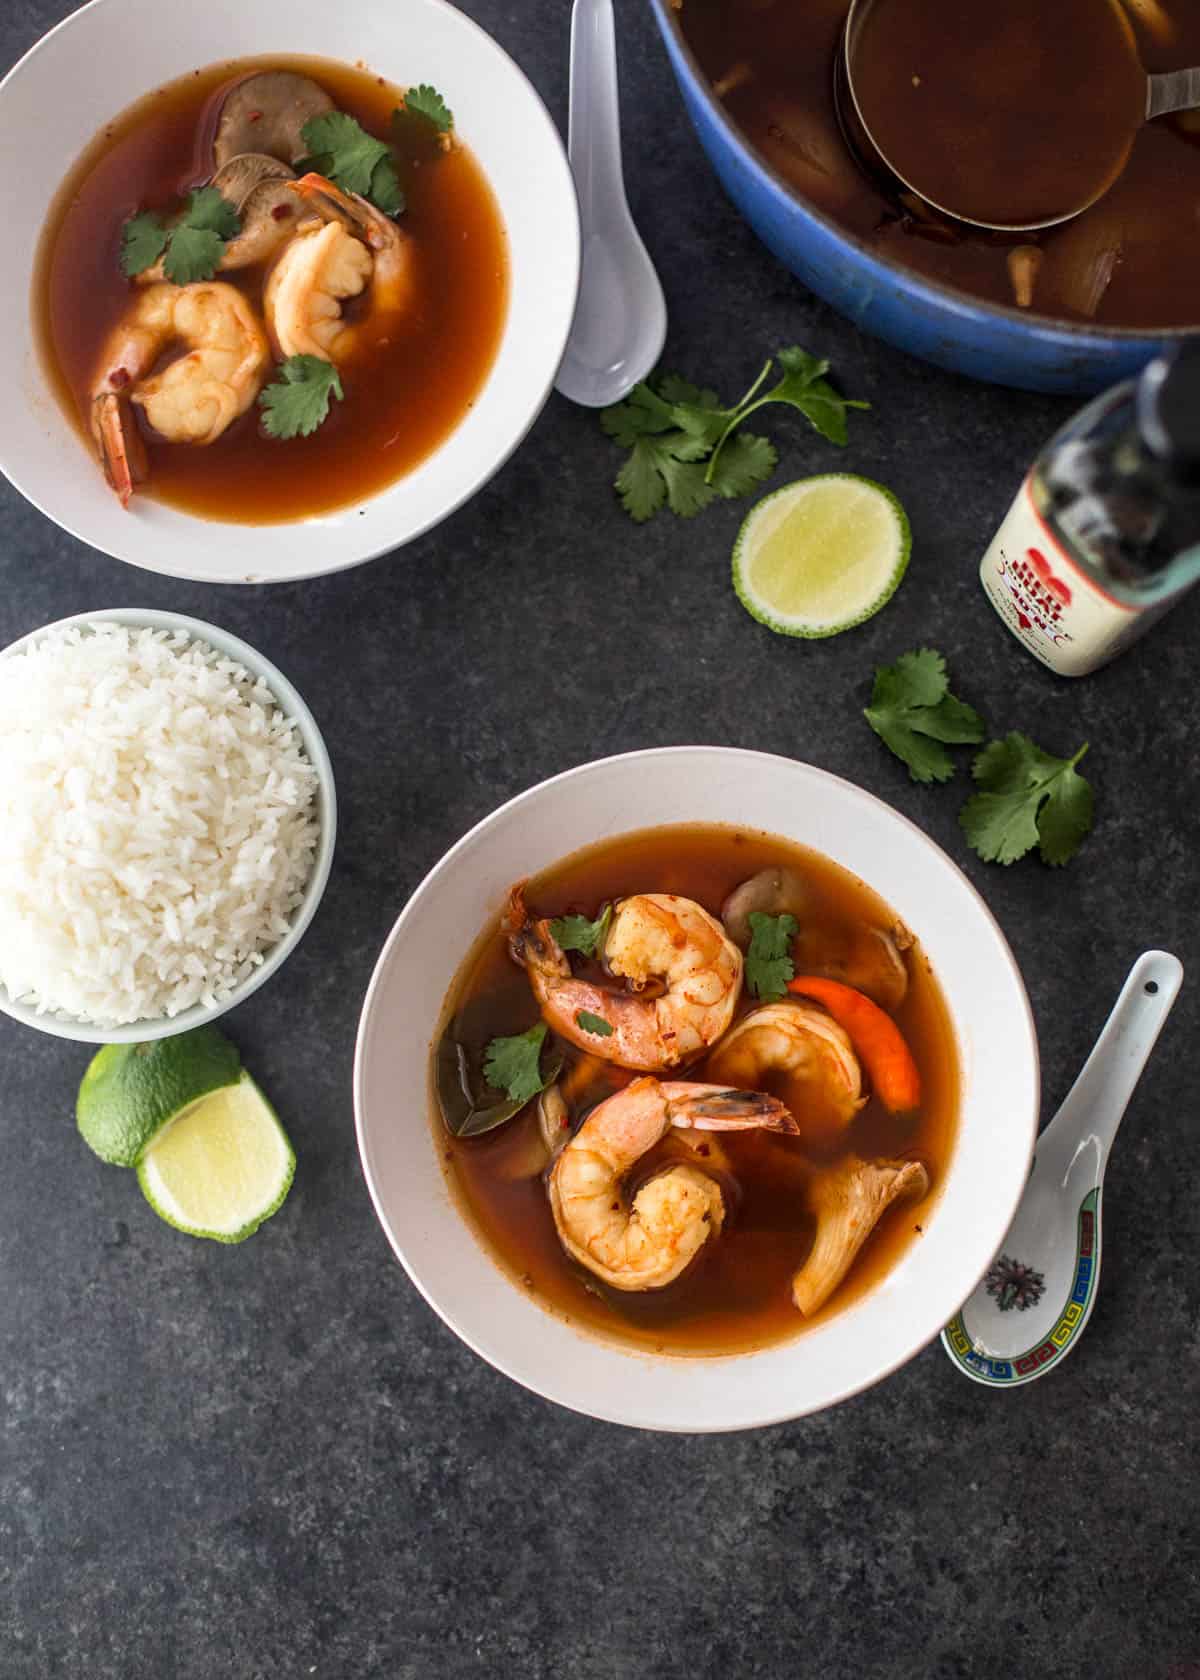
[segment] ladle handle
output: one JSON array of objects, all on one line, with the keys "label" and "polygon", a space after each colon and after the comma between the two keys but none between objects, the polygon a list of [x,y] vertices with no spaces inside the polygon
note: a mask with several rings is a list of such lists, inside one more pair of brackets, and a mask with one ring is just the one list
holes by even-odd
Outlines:
[{"label": "ladle handle", "polygon": [[608,221],[611,206],[622,203],[624,192],[620,144],[620,122],[613,0],[574,0],[571,29],[568,155],[577,190],[582,224],[586,234]]},{"label": "ladle handle", "polygon": [[1148,121],[1172,112],[1200,107],[1200,67],[1148,75],[1147,80],[1147,96],[1146,117]]},{"label": "ladle handle", "polygon": [[1135,962],[1092,1052],[1039,1145],[1039,1156],[1053,1133],[1056,1148],[1068,1141],[1094,1140],[1104,1154],[1111,1143],[1143,1069],[1179,991],[1183,975],[1182,963],[1171,953],[1151,949]]}]

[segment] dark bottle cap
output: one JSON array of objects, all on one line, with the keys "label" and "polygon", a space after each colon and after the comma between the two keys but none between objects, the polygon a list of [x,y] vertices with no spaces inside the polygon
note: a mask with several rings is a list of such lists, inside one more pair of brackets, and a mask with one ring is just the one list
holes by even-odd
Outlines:
[{"label": "dark bottle cap", "polygon": [[1200,485],[1200,335],[1194,335],[1149,363],[1139,378],[1137,390],[1137,425],[1144,445],[1182,485]]}]

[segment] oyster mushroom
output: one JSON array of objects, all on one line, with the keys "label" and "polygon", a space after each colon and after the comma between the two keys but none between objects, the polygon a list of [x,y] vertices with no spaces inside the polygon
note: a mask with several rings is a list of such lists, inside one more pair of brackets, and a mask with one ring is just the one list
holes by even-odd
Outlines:
[{"label": "oyster mushroom", "polygon": [[265,71],[251,76],[231,87],[221,107],[213,147],[214,160],[219,169],[240,153],[256,152],[294,164],[309,152],[301,133],[307,121],[335,109],[332,99],[312,78],[290,71]]},{"label": "oyster mushroom", "polygon": [[790,913],[799,920],[808,902],[808,886],[800,876],[788,868],[776,866],[761,871],[743,882],[729,894],[722,907],[721,920],[730,939],[744,951],[750,946],[752,936],[749,915],[756,912],[771,915]]},{"label": "oyster mushroom", "polygon": [[868,1162],[853,1157],[839,1167],[816,1175],[808,1198],[816,1219],[816,1230],[812,1249],[804,1265],[793,1275],[793,1300],[798,1310],[807,1317],[816,1313],[841,1283],[865,1241],[886,1209],[900,1200],[919,1199],[928,1193],[929,1181],[925,1166],[918,1161],[890,1161]]},{"label": "oyster mushroom", "polygon": [[544,1089],[539,1098],[537,1110],[539,1132],[551,1161],[555,1159],[571,1136],[570,1119],[565,1099],[558,1082]]}]

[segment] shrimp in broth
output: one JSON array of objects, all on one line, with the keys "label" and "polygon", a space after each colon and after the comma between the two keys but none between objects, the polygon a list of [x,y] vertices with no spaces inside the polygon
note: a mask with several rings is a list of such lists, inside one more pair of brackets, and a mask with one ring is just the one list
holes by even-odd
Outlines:
[{"label": "shrimp in broth", "polygon": [[[448,1000],[433,1067],[434,1110],[448,1181],[461,1209],[498,1263],[547,1310],[603,1337],[652,1350],[690,1356],[747,1351],[793,1336],[851,1302],[892,1268],[920,1235],[952,1157],[959,1099],[958,1061],[948,1012],[919,945],[868,887],[820,855],[775,837],[716,825],[682,825],[626,835],[585,850],[522,884],[464,964]],[[841,1025],[814,996],[756,997],[751,911],[772,915],[783,884],[798,925],[792,948],[805,985],[847,990],[848,952],[873,953],[854,973],[887,999],[887,1022],[919,1075],[920,1103],[901,1113],[887,1107],[873,1087],[874,1048],[855,1046],[856,1016]],[[519,1066],[543,1091],[509,1100],[504,1069]],[[861,1006],[877,1019],[883,1006],[861,993]]]}]

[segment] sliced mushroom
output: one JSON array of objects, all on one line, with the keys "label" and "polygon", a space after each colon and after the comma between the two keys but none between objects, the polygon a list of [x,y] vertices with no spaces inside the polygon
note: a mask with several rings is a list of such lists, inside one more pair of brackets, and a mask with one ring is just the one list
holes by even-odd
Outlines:
[{"label": "sliced mushroom", "polygon": [[247,152],[232,156],[215,172],[210,182],[239,213],[250,196],[263,181],[283,181],[295,179],[294,172],[288,164],[271,155],[259,152]]},{"label": "sliced mushroom", "polygon": [[1021,308],[1028,308],[1032,305],[1036,283],[1045,255],[1037,245],[1023,244],[1011,248],[1007,257],[1007,267],[1016,305]]},{"label": "sliced mushroom", "polygon": [[289,71],[266,71],[250,76],[232,87],[222,104],[214,142],[214,160],[219,169],[240,153],[257,152],[294,164],[309,152],[301,133],[306,122],[335,108],[332,98],[312,78]]},{"label": "sliced mushroom", "polygon": [[862,992],[889,1013],[894,1013],[906,996],[908,985],[908,970],[894,935],[880,928],[860,924],[835,931],[817,926],[803,929],[797,943],[797,961],[804,972],[837,980]]},{"label": "sliced mushroom", "polygon": [[816,1218],[815,1242],[805,1263],[793,1276],[793,1301],[799,1311],[807,1317],[816,1313],[842,1282],[862,1246],[887,1208],[903,1199],[919,1199],[928,1193],[929,1180],[925,1165],[915,1161],[866,1162],[853,1157],[837,1168],[815,1176],[809,1195],[810,1206]]},{"label": "sliced mushroom", "polygon": [[729,894],[722,907],[721,918],[728,936],[744,951],[750,947],[752,935],[749,919],[750,914],[756,912],[772,915],[789,913],[800,920],[808,901],[808,886],[799,875],[786,867],[771,867],[758,873],[742,883]]},{"label": "sliced mushroom", "polygon": [[542,1092],[538,1100],[538,1122],[540,1134],[551,1162],[555,1159],[572,1135],[567,1103],[557,1082]]},{"label": "sliced mushroom", "polygon": [[[239,207],[241,231],[225,244],[217,264],[218,271],[224,272],[244,268],[267,261],[294,230],[303,209],[291,185],[295,178],[291,170],[269,158],[272,169],[284,171],[282,175],[262,179],[250,189]],[[161,281],[166,275],[161,257],[156,263],[137,276],[139,285]]]}]

